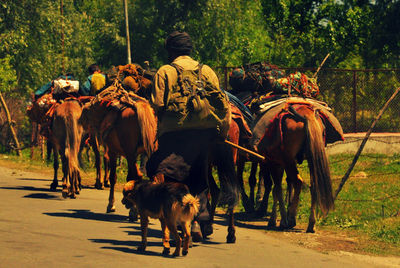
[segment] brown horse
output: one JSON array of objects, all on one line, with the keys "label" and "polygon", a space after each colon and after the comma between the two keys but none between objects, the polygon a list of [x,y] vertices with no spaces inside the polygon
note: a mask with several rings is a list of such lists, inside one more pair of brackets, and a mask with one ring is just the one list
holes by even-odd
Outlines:
[{"label": "brown horse", "polygon": [[55,146],[54,151],[54,179],[51,188],[56,189],[57,185],[58,154],[61,154],[63,175],[62,194],[64,198],[68,197],[75,198],[77,193],[79,195],[81,178],[79,169],[78,156],[79,148],[83,129],[81,125],[78,121],[81,116],[82,110],[80,103],[74,99],[70,99],[56,106],[54,111],[50,137],[53,144]]},{"label": "brown horse", "polygon": [[[110,183],[110,187],[109,202],[107,208],[107,212],[114,212],[115,208],[114,204],[115,200],[114,195],[114,189],[117,177],[116,172],[117,160],[118,156],[122,156],[126,158],[128,163],[128,168],[127,181],[132,180],[137,180],[141,179],[142,175],[136,164],[138,154],[145,153],[149,155],[155,150],[156,146],[155,141],[157,125],[156,119],[153,111],[148,102],[144,101],[136,101],[136,107],[125,107],[122,111],[114,109],[104,109],[100,103],[93,105],[85,105],[82,115],[82,120],[85,129],[89,130],[93,137],[99,137],[101,143],[105,148],[105,155],[106,161],[109,165],[110,169],[109,179]],[[104,130],[100,132],[93,131],[90,126],[90,121],[94,114],[97,119],[102,119],[100,130]]]},{"label": "brown horse", "polygon": [[[268,178],[270,174],[274,183],[273,192],[274,204],[273,202],[272,214],[269,221],[269,227],[276,227],[276,215],[277,201],[279,205],[281,217],[280,228],[293,228],[296,224],[296,217],[300,194],[303,181],[299,174],[297,167],[297,163],[301,163],[304,157],[308,160],[310,176],[311,208],[307,232],[315,232],[314,228],[315,224],[315,211],[317,203],[325,216],[334,206],[334,201],[333,197],[328,159],[325,151],[324,126],[317,109],[312,106],[305,103],[288,103],[286,113],[281,113],[274,122],[275,125],[266,130],[264,136],[260,141],[257,147],[258,151],[264,155],[267,160],[262,163],[264,176]],[[289,201],[287,213],[285,206],[282,191],[282,179],[284,171],[286,171],[289,195]]]}]

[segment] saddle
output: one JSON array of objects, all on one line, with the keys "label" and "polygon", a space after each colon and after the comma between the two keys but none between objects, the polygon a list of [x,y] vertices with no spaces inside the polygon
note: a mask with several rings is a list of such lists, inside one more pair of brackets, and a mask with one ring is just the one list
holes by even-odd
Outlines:
[{"label": "saddle", "polygon": [[[259,112],[255,120],[253,131],[253,136],[250,141],[251,147],[256,148],[262,139],[268,142],[269,139],[263,139],[265,134],[272,136],[276,128],[283,119],[283,118],[289,114],[295,114],[296,106],[301,105],[305,105],[314,110],[318,110],[318,113],[325,127],[325,143],[328,144],[338,141],[343,141],[344,139],[342,127],[337,119],[330,111],[331,110],[326,103],[312,99],[306,99],[295,97],[287,97],[289,98],[284,98],[265,106],[261,112]],[[280,136],[283,137],[282,129],[279,129]]]}]

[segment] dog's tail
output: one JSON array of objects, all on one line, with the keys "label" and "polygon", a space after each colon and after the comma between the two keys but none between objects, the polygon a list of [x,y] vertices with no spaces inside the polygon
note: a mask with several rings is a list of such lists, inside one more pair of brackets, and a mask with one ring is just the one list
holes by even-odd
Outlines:
[{"label": "dog's tail", "polygon": [[187,194],[182,198],[183,210],[183,215],[184,215],[192,219],[199,211],[200,204],[198,198],[191,195],[191,194]]}]

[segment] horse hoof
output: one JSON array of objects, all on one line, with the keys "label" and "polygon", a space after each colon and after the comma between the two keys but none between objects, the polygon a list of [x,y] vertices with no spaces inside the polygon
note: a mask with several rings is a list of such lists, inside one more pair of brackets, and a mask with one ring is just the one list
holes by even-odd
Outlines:
[{"label": "horse hoof", "polygon": [[62,197],[65,198],[69,197],[68,196],[68,192],[65,188],[65,190],[63,189],[62,193]]},{"label": "horse hoof", "polygon": [[296,219],[293,219],[289,218],[288,223],[288,228],[290,228],[290,229],[295,227],[296,225]]},{"label": "horse hoof", "polygon": [[162,254],[162,255],[166,256],[170,254],[170,248],[164,248]]},{"label": "horse hoof", "polygon": [[182,250],[182,255],[185,256],[189,253],[188,252],[187,250]]},{"label": "horse hoof", "polygon": [[314,228],[310,227],[312,228],[309,227],[309,229],[308,227],[306,233],[315,233],[315,232]]},{"label": "horse hoof", "polygon": [[107,209],[107,211],[105,212],[109,213],[117,211],[116,210],[114,205],[110,206],[108,206]]},{"label": "horse hoof", "polygon": [[104,187],[105,187],[109,188],[110,186],[109,182],[107,181],[105,182],[104,183]]},{"label": "horse hoof", "polygon": [[52,191],[56,191],[58,185],[53,183],[50,185],[50,190]]},{"label": "horse hoof", "polygon": [[257,209],[255,213],[255,217],[258,218],[262,218],[266,216],[266,210],[264,209]]},{"label": "horse hoof", "polygon": [[180,256],[179,250],[178,253],[176,250],[173,254],[174,257],[176,257]]},{"label": "horse hoof", "polygon": [[139,246],[137,249],[138,252],[144,252],[146,248],[145,246]]},{"label": "horse hoof", "polygon": [[213,234],[213,227],[211,223],[209,222],[200,222],[201,232],[203,237],[205,238],[210,235]]},{"label": "horse hoof", "polygon": [[274,221],[269,221],[267,227],[268,229],[272,229],[276,228],[276,222]]},{"label": "horse hoof", "polygon": [[227,237],[227,243],[235,243],[236,242],[236,238],[234,234],[228,234]]},{"label": "horse hoof", "polygon": [[104,187],[102,183],[98,182],[96,182],[94,186],[96,190],[97,189],[100,190],[104,190]]}]

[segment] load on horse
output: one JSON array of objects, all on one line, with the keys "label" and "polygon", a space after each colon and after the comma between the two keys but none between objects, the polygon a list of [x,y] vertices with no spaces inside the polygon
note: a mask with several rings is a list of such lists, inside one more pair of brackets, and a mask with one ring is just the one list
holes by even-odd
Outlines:
[{"label": "load on horse", "polygon": [[[325,215],[333,208],[333,198],[329,167],[325,148],[326,144],[343,139],[343,132],[339,122],[331,112],[327,104],[313,99],[318,95],[319,89],[315,80],[300,73],[291,74],[287,76],[275,66],[264,63],[259,63],[244,69],[236,69],[230,74],[231,78],[230,84],[233,88],[232,92],[242,98],[251,109],[256,117],[252,126],[252,137],[249,146],[265,156],[266,160],[259,163],[261,166],[260,170],[266,189],[262,203],[260,207],[265,210],[273,179],[274,185],[273,193],[274,203],[269,223],[271,227],[276,226],[276,209],[279,200],[281,218],[280,227],[285,228],[293,228],[296,224],[296,216],[300,193],[303,182],[297,169],[297,164],[301,164],[305,158],[309,162],[310,174],[311,210],[307,232],[314,232],[315,218],[315,210],[317,203]],[[282,178],[285,170],[287,177],[289,200],[287,211],[282,194]],[[250,188],[254,190],[254,184]],[[245,197],[242,201],[248,201]],[[250,207],[246,203],[244,207]],[[255,183],[254,178],[251,183]]]},{"label": "load on horse", "polygon": [[67,197],[75,198],[79,193],[81,180],[78,161],[78,155],[82,134],[82,127],[78,121],[81,115],[82,109],[82,103],[78,98],[79,82],[74,80],[68,80],[68,75],[65,80],[62,76],[52,81],[47,94],[45,91],[41,97],[38,93],[36,100],[27,108],[27,114],[30,119],[41,126],[41,134],[47,138],[53,145],[54,149],[54,160],[53,164],[54,172],[54,177],[50,189],[55,190],[58,185],[57,175],[58,167],[58,155],[61,154],[63,175],[62,193],[64,198]]}]

